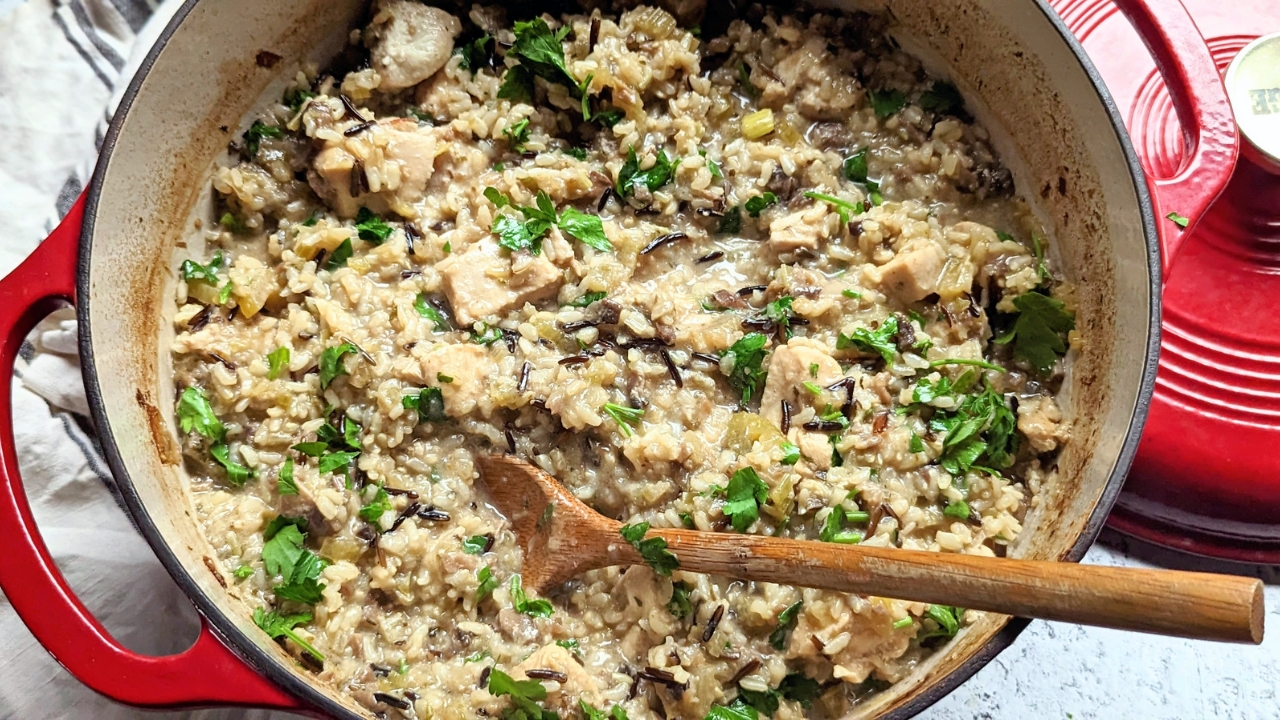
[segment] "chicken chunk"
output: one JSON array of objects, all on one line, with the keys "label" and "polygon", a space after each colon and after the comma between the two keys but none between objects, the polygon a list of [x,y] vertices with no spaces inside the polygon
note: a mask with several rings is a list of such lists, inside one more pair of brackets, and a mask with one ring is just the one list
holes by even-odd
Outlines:
[{"label": "chicken chunk", "polygon": [[883,292],[905,304],[918,301],[937,290],[939,278],[945,266],[946,256],[940,247],[934,242],[926,240],[910,244],[901,251],[891,260],[879,269],[880,285]]},{"label": "chicken chunk", "polygon": [[554,644],[549,644],[540,648],[513,669],[512,677],[518,680],[527,679],[527,671],[535,669],[544,669],[561,673],[567,678],[551,696],[547,702],[563,710],[576,712],[578,700],[581,699],[589,704],[599,705],[599,685],[595,678],[579,663],[575,660],[568,649]]},{"label": "chicken chunk", "polygon": [[823,203],[816,203],[812,206],[780,217],[771,222],[769,229],[769,243],[773,250],[780,253],[800,250],[817,251],[820,241],[829,237],[826,220],[828,214],[827,205]]},{"label": "chicken chunk", "polygon": [[[823,387],[833,384],[844,376],[839,363],[827,353],[826,348],[819,343],[803,338],[794,338],[785,345],[778,347],[772,354],[761,402],[761,414],[775,425],[781,427],[782,413],[781,402],[786,399],[795,409],[807,405],[814,395],[802,386],[804,382],[811,382]],[[816,366],[816,377],[811,370],[811,366]]]},{"label": "chicken chunk", "polygon": [[[395,119],[377,125],[354,137],[328,141],[315,157],[309,177],[313,189],[338,216],[347,218],[354,217],[363,205],[378,214],[394,212],[406,217],[417,216],[412,204],[423,198],[426,185],[433,175],[436,158],[445,147],[436,138],[443,129],[418,127],[417,122]],[[363,177],[352,175],[362,171]]]},{"label": "chicken chunk", "polygon": [[460,324],[468,326],[489,315],[500,314],[518,306],[554,295],[562,281],[562,273],[544,254],[524,258],[506,257],[497,242],[491,237],[485,237],[464,252],[453,255],[436,265],[442,275],[443,287]]},{"label": "chicken chunk", "polygon": [[774,66],[772,75],[764,88],[764,98],[771,102],[793,97],[801,114],[810,119],[823,120],[843,120],[862,97],[863,91],[855,78],[841,70],[830,52],[824,39],[816,37],[808,40],[800,50],[789,55]]},{"label": "chicken chunk", "polygon": [[414,0],[381,0],[371,27],[371,66],[379,73],[381,90],[394,91],[414,86],[432,76],[446,64],[453,51],[455,38],[461,32],[461,24],[457,18],[443,10]]},{"label": "chicken chunk", "polygon": [[[439,343],[430,349],[420,360],[423,376],[430,385],[440,386],[444,401],[446,414],[452,417],[461,417],[479,409],[486,416],[490,409],[487,392],[489,386],[487,379],[497,372],[497,366],[488,356],[484,346],[473,344],[455,344]],[[440,374],[453,379],[449,383],[437,382]]]}]

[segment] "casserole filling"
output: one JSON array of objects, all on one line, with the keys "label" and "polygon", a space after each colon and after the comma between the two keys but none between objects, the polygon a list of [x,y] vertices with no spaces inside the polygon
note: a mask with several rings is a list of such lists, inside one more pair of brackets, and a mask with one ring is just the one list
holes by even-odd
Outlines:
[{"label": "casserole filling", "polygon": [[299,69],[294,87],[252,120],[212,179],[218,209],[201,256],[181,258],[173,350],[180,432],[196,512],[232,590],[257,609],[254,620],[309,671],[382,717],[716,717],[838,717],[907,673],[974,619],[965,609],[709,577],[679,570],[678,559],[651,552],[651,565],[589,572],[542,598],[524,591],[513,533],[477,488],[476,456],[512,452],[551,473],[597,511],[626,523],[951,552],[1001,554],[1016,539],[1070,432],[1056,398],[1074,325],[1070,289],[1047,256],[1046,235],[957,89],[898,48],[878,16],[753,8],[737,18],[716,17],[690,2],[558,16],[517,16],[495,5],[457,15],[410,0],[382,0],[352,40],[350,68]]}]

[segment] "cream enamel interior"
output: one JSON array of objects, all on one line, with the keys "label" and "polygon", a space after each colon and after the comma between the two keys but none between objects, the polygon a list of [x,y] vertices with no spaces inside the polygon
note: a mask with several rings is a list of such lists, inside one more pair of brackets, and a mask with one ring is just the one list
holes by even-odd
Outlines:
[{"label": "cream enamel interior", "polygon": [[[251,624],[250,609],[226,591],[205,560],[211,554],[189,506],[172,427],[173,387],[168,376],[175,246],[190,237],[208,197],[202,195],[211,161],[239,131],[242,119],[268,90],[274,91],[305,60],[320,62],[338,48],[364,8],[360,1],[282,0],[266,3],[242,0],[197,1],[158,56],[118,122],[118,133],[100,171],[99,195],[82,266],[88,288],[81,332],[93,349],[84,366],[97,377],[107,442],[119,453],[113,464],[173,556],[169,570],[208,597],[215,625],[234,641],[257,643],[285,669],[295,664]],[[1012,554],[1032,558],[1078,558],[1073,549],[1113,479],[1148,374],[1152,271],[1140,202],[1127,155],[1097,90],[1059,31],[1033,0],[877,0],[859,5],[893,14],[910,46],[918,44],[990,114],[983,120],[1006,137],[1001,150],[1024,192],[1049,222],[1066,275],[1080,286],[1077,324],[1084,341],[1076,348],[1067,396],[1076,434],[1060,458],[1061,480],[1044,494]],[[856,718],[918,707],[922,694],[981,650],[1005,625],[1005,617],[987,616],[904,680],[862,707]],[[274,68],[259,67],[254,58],[263,49],[283,57]],[[331,704],[357,713],[353,705],[312,684]]]}]

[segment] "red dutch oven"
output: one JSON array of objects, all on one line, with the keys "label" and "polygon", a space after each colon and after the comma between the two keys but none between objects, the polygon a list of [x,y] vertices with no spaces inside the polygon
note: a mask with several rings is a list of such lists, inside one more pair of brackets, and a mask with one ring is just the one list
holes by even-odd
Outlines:
[{"label": "red dutch oven", "polygon": [[[223,578],[194,517],[175,435],[169,342],[171,338],[176,249],[209,210],[207,177],[215,159],[259,99],[276,97],[299,64],[332,58],[366,9],[360,0],[187,0],[146,59],[113,120],[91,186],[57,230],[0,285],[0,370],[11,376],[19,345],[38,320],[63,302],[76,304],[84,380],[103,449],[135,523],[205,619],[201,635],[188,651],[164,658],[138,655],[118,643],[73,595],[41,539],[20,483],[12,430],[10,382],[0,384],[0,587],[35,636],[60,663],[89,687],[119,702],[153,708],[234,705],[286,709],[321,716],[368,717],[368,713],[314,679],[251,623],[251,608]],[[1079,561],[1103,525],[1136,451],[1155,379],[1159,339],[1161,272],[1176,254],[1182,230],[1162,218],[1172,211],[1198,219],[1226,185],[1237,156],[1233,117],[1213,59],[1179,0],[1124,0],[1117,2],[1147,43],[1171,91],[1185,133],[1186,159],[1175,173],[1149,181],[1142,171],[1115,106],[1082,48],[1043,0],[872,0],[861,6],[892,12],[902,44],[958,83],[1056,238],[1055,250],[1069,279],[1078,284],[1078,343],[1063,398],[1075,435],[1060,457],[1060,480],[1045,488],[1010,556]],[[944,696],[1010,644],[1028,621],[987,614],[891,688],[859,705],[851,717],[908,717]],[[254,58],[265,49],[284,59],[272,68],[259,67]]]}]

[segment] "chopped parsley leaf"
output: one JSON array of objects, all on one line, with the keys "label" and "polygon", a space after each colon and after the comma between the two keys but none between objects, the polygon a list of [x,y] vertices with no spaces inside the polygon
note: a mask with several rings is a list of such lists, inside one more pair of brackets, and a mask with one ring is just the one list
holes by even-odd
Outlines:
[{"label": "chopped parsley leaf", "polygon": [[225,427],[216,416],[206,395],[199,387],[191,386],[186,388],[180,396],[176,411],[182,432],[188,433],[195,431],[206,438],[216,441],[221,441],[225,439],[226,432]]},{"label": "chopped parsley leaf", "polygon": [[254,471],[247,467],[230,459],[230,448],[226,442],[214,442],[209,449],[210,455],[225,469],[228,481],[235,487],[241,487],[250,479],[254,477]]},{"label": "chopped parsley leaf", "polygon": [[673,592],[671,598],[668,602],[667,607],[673,616],[679,619],[687,618],[692,612],[692,605],[690,599],[690,594],[693,589],[691,585],[682,581],[677,581],[673,583]]},{"label": "chopped parsley leaf", "polygon": [[471,338],[473,342],[486,346],[489,346],[503,338],[503,334],[501,330],[480,322],[480,330],[477,332],[473,331]]},{"label": "chopped parsley leaf", "polygon": [[278,378],[282,370],[287,366],[290,361],[291,352],[289,347],[285,346],[280,346],[267,355],[268,367],[268,379],[273,380]]},{"label": "chopped parsley leaf", "polygon": [[877,329],[856,328],[850,337],[840,333],[837,342],[837,349],[845,349],[853,347],[863,352],[872,353],[877,353],[883,357],[886,363],[892,364],[897,354],[897,347],[893,339],[898,331],[898,320],[892,316],[886,319]]},{"label": "chopped parsley leaf", "polygon": [[639,160],[635,149],[632,145],[628,151],[628,156],[619,172],[615,189],[620,197],[627,198],[634,194],[637,187],[643,186],[652,193],[668,183],[673,176],[679,160],[672,161],[666,154],[664,149],[659,149],[654,165],[646,170],[641,170]]},{"label": "chopped parsley leaf", "polygon": [[360,239],[379,245],[386,241],[394,232],[394,228],[386,223],[367,208],[361,207],[355,219],[355,228]]},{"label": "chopped parsley leaf", "polygon": [[798,446],[784,441],[781,446],[783,451],[783,456],[780,464],[789,466],[794,465],[799,461],[801,454]]},{"label": "chopped parsley leaf", "polygon": [[528,118],[525,118],[503,129],[503,135],[506,139],[513,152],[520,153],[524,151],[524,146],[529,138],[529,128],[530,122]]},{"label": "chopped parsley leaf", "polygon": [[843,170],[846,178],[851,181],[859,183],[865,183],[868,179],[868,149],[864,148],[845,160],[843,166]]},{"label": "chopped parsley leaf", "polygon": [[509,696],[512,705],[504,712],[502,717],[507,720],[559,720],[558,714],[552,711],[545,710],[539,703],[547,699],[547,690],[538,680],[531,679],[518,681],[502,671],[495,668],[489,674],[488,690],[494,697]]},{"label": "chopped parsley leaf", "polygon": [[884,120],[896,114],[904,108],[909,98],[904,93],[898,90],[888,90],[880,91],[872,90],[869,94],[870,103],[878,119]]},{"label": "chopped parsley leaf", "polygon": [[454,53],[459,56],[459,67],[470,72],[473,77],[478,70],[488,62],[492,54],[490,47],[493,37],[487,34],[466,43],[457,48]]},{"label": "chopped parsley leaf", "polygon": [[242,136],[246,152],[249,159],[255,158],[259,151],[261,141],[265,138],[281,138],[285,135],[283,128],[273,125],[268,125],[257,119]]},{"label": "chopped parsley leaf", "polygon": [[483,555],[487,546],[488,547],[490,541],[490,537],[485,535],[475,535],[461,541],[464,553],[471,555]]},{"label": "chopped parsley leaf", "polygon": [[1031,235],[1033,246],[1033,253],[1037,261],[1036,268],[1037,276],[1042,284],[1051,279],[1051,274],[1048,268],[1045,257],[1045,240],[1037,233],[1033,232]]},{"label": "chopped parsley leaf", "polygon": [[569,73],[566,67],[564,51],[561,42],[571,29],[570,25],[564,25],[557,31],[553,32],[543,18],[537,17],[529,21],[517,21],[514,25],[515,42],[508,51],[508,55],[517,58],[521,65],[537,76],[554,83],[558,83],[576,90],[579,84]]},{"label": "chopped parsley leaf", "polygon": [[253,612],[253,619],[256,625],[265,632],[273,639],[284,637],[288,638],[317,660],[324,661],[325,657],[310,644],[293,631],[298,625],[309,623],[312,619],[312,614],[308,612],[285,615],[259,607]]},{"label": "chopped parsley leaf", "polygon": [[434,332],[448,332],[453,330],[449,321],[440,310],[430,303],[425,293],[419,293],[416,298],[413,305],[418,314],[422,317],[432,321],[434,325]]},{"label": "chopped parsley leaf", "polygon": [[325,562],[302,546],[306,536],[300,529],[297,519],[278,516],[267,529],[275,531],[263,545],[262,556],[265,569],[269,576],[281,578],[281,583],[274,588],[277,597],[306,604],[317,604],[325,585],[317,582]]},{"label": "chopped parsley leaf", "polygon": [[550,602],[544,599],[530,599],[523,589],[520,574],[512,575],[510,586],[510,591],[513,607],[519,612],[534,617],[549,617],[553,614],[554,609]]},{"label": "chopped parsley leaf", "polygon": [[477,572],[478,587],[476,593],[476,599],[477,603],[490,596],[500,583],[493,575],[491,568],[486,565]]},{"label": "chopped parsley leaf", "polygon": [[727,210],[721,219],[717,229],[717,233],[724,234],[735,235],[741,231],[742,219],[741,210],[741,206],[733,206]]},{"label": "chopped parsley leaf", "polygon": [[785,609],[779,614],[777,625],[769,637],[770,644],[777,650],[781,651],[786,650],[789,633],[795,626],[798,620],[798,615],[803,606],[803,601],[798,601]]},{"label": "chopped parsley leaf", "polygon": [[646,563],[658,574],[664,576],[670,576],[673,571],[679,568],[679,562],[675,555],[667,550],[667,541],[660,537],[644,538],[651,525],[647,522],[624,525],[620,530],[621,536],[638,551]]},{"label": "chopped parsley leaf", "polygon": [[334,249],[326,263],[324,269],[332,272],[338,268],[345,267],[347,262],[352,256],[354,252],[352,240],[348,238],[343,240],[338,247]]},{"label": "chopped parsley leaf", "polygon": [[419,423],[426,422],[443,422],[447,420],[444,398],[441,389],[437,387],[423,388],[417,395],[402,396],[402,408],[414,410],[418,413]]},{"label": "chopped parsley leaf", "polygon": [[769,338],[761,333],[752,332],[745,335],[723,353],[723,357],[731,361],[732,369],[729,375],[729,383],[735,389],[741,392],[741,404],[746,405],[763,385],[768,371],[762,365],[767,352],[765,348]]},{"label": "chopped parsley leaf", "polygon": [[1065,355],[1067,348],[1062,336],[1075,328],[1074,315],[1063,308],[1065,303],[1033,290],[1015,298],[1013,304],[1019,313],[1011,331],[993,340],[998,344],[1013,342],[1014,357],[1027,361],[1033,368],[1042,373],[1049,373],[1058,357]]},{"label": "chopped parsley leaf", "polygon": [[347,354],[358,354],[359,350],[357,346],[350,342],[344,342],[338,346],[327,348],[321,353],[319,364],[319,376],[321,389],[326,389],[338,376],[349,375],[342,360]]},{"label": "chopped parsley leaf", "polygon": [[610,252],[614,249],[604,232],[602,221],[599,216],[585,213],[571,207],[565,209],[561,214],[557,223],[562,232],[601,252]]},{"label": "chopped parsley leaf", "polygon": [[765,208],[778,202],[777,196],[771,192],[766,192],[762,194],[751,198],[746,201],[743,206],[752,218],[757,218]]},{"label": "chopped parsley leaf", "polygon": [[931,367],[937,367],[951,365],[959,365],[972,366],[1001,373],[1007,372],[1006,369],[1000,366],[983,360],[963,358],[947,358],[929,362]]},{"label": "chopped parsley leaf", "polygon": [[922,453],[926,450],[922,439],[914,432],[912,431],[909,446],[910,453]]},{"label": "chopped parsley leaf", "polygon": [[603,291],[588,292],[568,303],[569,307],[585,308],[596,302],[602,300],[607,297],[607,293]]},{"label": "chopped parsley leaf", "polygon": [[225,259],[222,252],[218,250],[207,265],[203,265],[191,259],[184,260],[180,267],[180,271],[183,278],[186,282],[203,281],[215,286],[218,284],[217,271],[223,266]]},{"label": "chopped parsley leaf", "polygon": [[711,706],[704,720],[760,720],[757,710],[739,697],[730,706],[718,705]]},{"label": "chopped parsley leaf", "polygon": [[294,478],[294,461],[292,457],[286,457],[285,461],[278,474],[277,479],[277,490],[280,495],[298,495],[298,490]]},{"label": "chopped parsley leaf", "polygon": [[1190,219],[1175,211],[1170,213],[1165,217],[1181,228],[1187,228],[1190,223]]},{"label": "chopped parsley leaf", "polygon": [[379,484],[372,499],[360,508],[359,515],[365,521],[381,530],[380,521],[384,514],[393,510],[390,499],[383,486]]},{"label": "chopped parsley leaf", "polygon": [[730,518],[733,528],[740,533],[746,532],[759,518],[759,507],[766,503],[769,489],[752,467],[748,466],[737,470],[730,479],[726,492],[726,502],[723,508],[723,513]]},{"label": "chopped parsley leaf", "polygon": [[569,156],[582,161],[586,160],[588,154],[586,148],[576,147],[567,148],[564,152]]},{"label": "chopped parsley leaf", "polygon": [[249,565],[241,565],[232,573],[235,578],[239,580],[245,579],[253,575],[255,571],[253,567]]},{"label": "chopped parsley leaf", "polygon": [[957,500],[947,505],[944,510],[944,515],[961,520],[967,520],[971,515],[971,509],[965,500]]},{"label": "chopped parsley leaf", "polygon": [[528,103],[532,102],[534,90],[533,76],[527,67],[520,65],[507,69],[497,94],[497,98],[510,100],[514,102],[523,102]]},{"label": "chopped parsley leaf", "polygon": [[854,299],[859,299],[863,296],[861,293],[851,289],[846,288],[842,290],[842,295],[847,298]]},{"label": "chopped parsley leaf", "polygon": [[706,151],[703,149],[699,149],[699,155],[705,159],[706,166],[712,177],[718,180],[723,180],[723,173],[719,164],[714,160],[708,157]]}]

